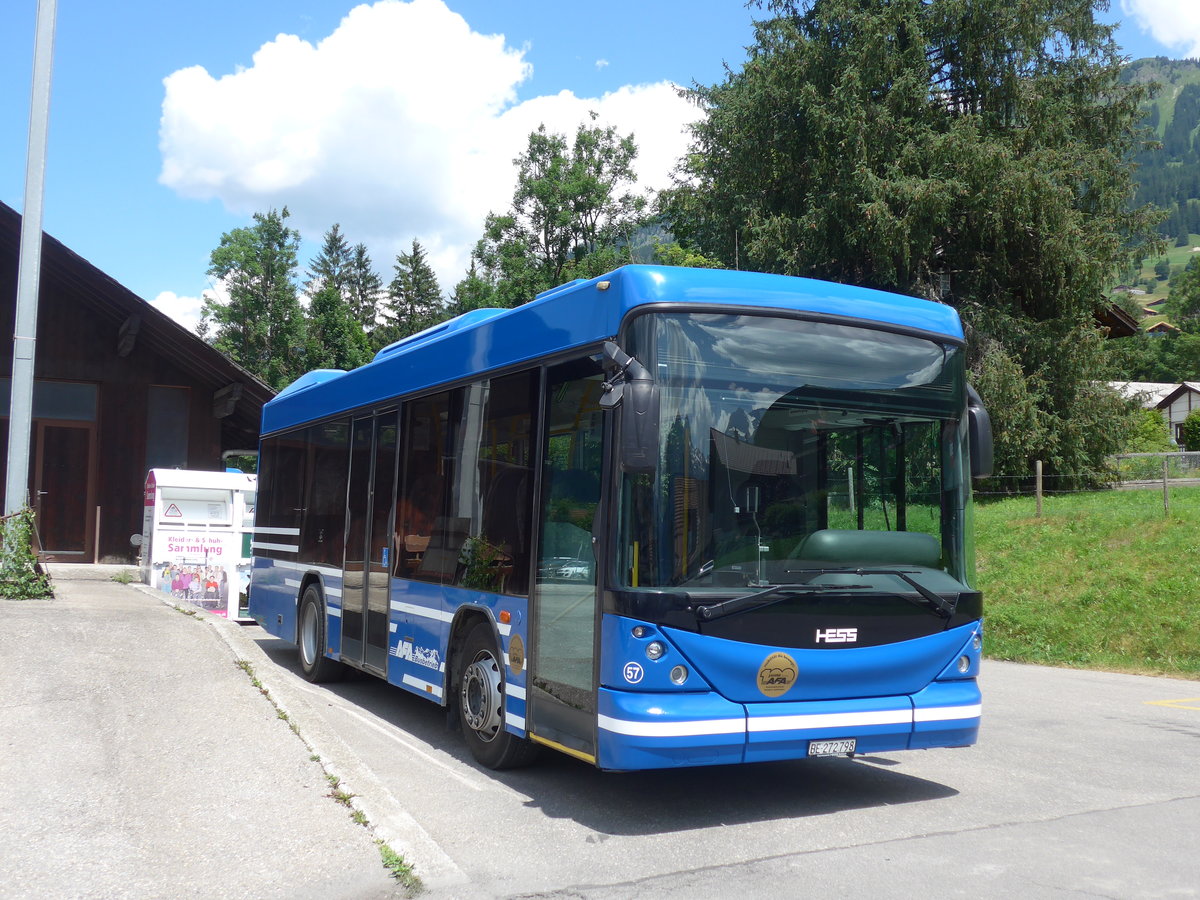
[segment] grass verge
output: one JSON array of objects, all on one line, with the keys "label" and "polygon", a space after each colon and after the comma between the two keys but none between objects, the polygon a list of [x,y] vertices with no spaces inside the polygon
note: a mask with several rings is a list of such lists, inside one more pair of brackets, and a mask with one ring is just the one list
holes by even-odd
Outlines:
[{"label": "grass verge", "polygon": [[1161,491],[1110,491],[1045,498],[1043,516],[1036,518],[1034,498],[1014,498],[979,504],[976,510],[976,540],[979,581],[985,595],[987,655],[997,658],[1043,664],[1200,678],[1200,487],[1171,488],[1170,515],[1164,515]]}]

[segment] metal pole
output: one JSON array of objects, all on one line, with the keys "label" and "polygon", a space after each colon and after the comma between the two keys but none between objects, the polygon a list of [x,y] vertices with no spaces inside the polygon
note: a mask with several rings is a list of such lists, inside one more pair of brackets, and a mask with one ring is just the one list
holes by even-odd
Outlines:
[{"label": "metal pole", "polygon": [[19,253],[17,298],[13,339],[13,359],[5,504],[5,514],[15,513],[27,504],[38,299],[43,228],[42,220],[51,76],[57,0],[39,0],[36,28],[26,172],[26,182]]}]

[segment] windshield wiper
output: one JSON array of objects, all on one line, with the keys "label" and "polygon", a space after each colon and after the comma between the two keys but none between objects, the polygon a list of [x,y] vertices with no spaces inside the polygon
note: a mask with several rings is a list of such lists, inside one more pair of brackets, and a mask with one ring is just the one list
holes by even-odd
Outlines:
[{"label": "windshield wiper", "polygon": [[875,575],[896,576],[911,586],[934,611],[946,618],[951,618],[956,610],[959,594],[955,594],[953,599],[948,599],[926,588],[910,576],[921,573],[916,570],[907,570],[861,567],[842,567],[840,568],[808,568],[796,570],[787,570],[787,574],[808,574],[812,575],[829,574],[852,574],[860,576]]},{"label": "windshield wiper", "polygon": [[801,583],[796,584],[788,583],[784,584],[771,585],[759,591],[716,603],[696,606],[695,613],[702,619],[706,621],[734,614],[752,608],[761,608],[782,601],[790,594],[827,591],[861,590],[866,585],[836,585]]}]

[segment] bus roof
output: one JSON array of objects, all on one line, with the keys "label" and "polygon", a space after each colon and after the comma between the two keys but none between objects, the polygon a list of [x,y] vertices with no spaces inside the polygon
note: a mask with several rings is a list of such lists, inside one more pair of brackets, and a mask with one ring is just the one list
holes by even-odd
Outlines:
[{"label": "bus roof", "polygon": [[926,332],[955,341],[963,341],[962,325],[954,308],[934,302],[851,285],[787,276],[741,271],[631,265],[591,280],[580,280],[546,291],[531,302],[512,309],[478,309],[383,348],[370,363],[351,371],[317,370],[301,377],[263,406],[263,435],[345,411],[380,404],[395,396],[420,391],[489,371],[511,367],[575,347],[587,346],[615,336],[626,314],[648,304],[669,303],[695,309],[710,306],[757,307],[832,316]]}]

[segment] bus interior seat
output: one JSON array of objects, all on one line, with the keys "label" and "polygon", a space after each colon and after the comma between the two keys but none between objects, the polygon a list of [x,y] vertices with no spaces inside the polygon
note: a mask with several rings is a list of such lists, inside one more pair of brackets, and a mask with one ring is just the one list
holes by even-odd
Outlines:
[{"label": "bus interior seat", "polygon": [[439,516],[435,521],[428,543],[414,577],[421,581],[440,582],[453,582],[455,577],[462,548],[468,536],[471,518],[461,517]]},{"label": "bus interior seat", "polygon": [[817,560],[837,565],[861,564],[872,565],[884,564],[921,566],[931,568],[941,568],[941,551],[939,542],[934,536],[921,532],[895,531],[876,531],[841,529],[822,529],[810,534],[799,543],[792,554],[792,559]]}]

